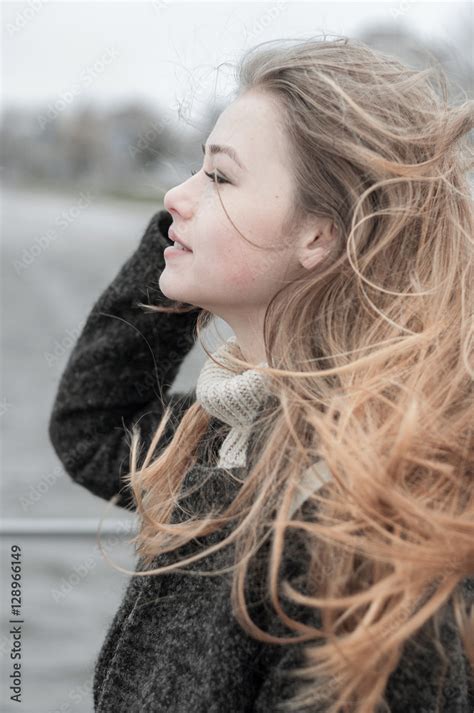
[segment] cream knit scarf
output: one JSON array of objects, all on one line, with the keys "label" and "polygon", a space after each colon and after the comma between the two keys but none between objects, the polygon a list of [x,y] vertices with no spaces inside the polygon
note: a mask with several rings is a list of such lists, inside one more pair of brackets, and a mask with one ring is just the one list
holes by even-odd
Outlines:
[{"label": "cream knit scarf", "polygon": [[[264,399],[269,392],[267,377],[253,369],[249,369],[236,373],[223,368],[208,358],[199,374],[196,387],[196,398],[209,414],[230,425],[231,429],[222,444],[219,453],[218,467],[223,468],[245,467],[247,445],[253,422]],[[303,473],[300,491],[294,499],[291,510],[292,513],[313,492],[332,477],[324,460],[320,460]],[[212,354],[219,362],[229,365],[227,357],[228,353],[243,358],[235,336],[232,336]],[[260,362],[257,366],[268,366],[268,362]]]},{"label": "cream knit scarf", "polygon": [[[254,370],[250,369],[237,373],[225,370],[208,357],[199,375],[196,388],[196,397],[208,413],[232,427],[221,447],[218,466],[223,468],[244,467],[246,463],[246,449],[253,422],[268,390],[265,376]],[[243,358],[235,336],[232,336],[212,355],[222,363],[229,365],[228,354]],[[258,366],[268,366],[268,362],[260,362]]]}]

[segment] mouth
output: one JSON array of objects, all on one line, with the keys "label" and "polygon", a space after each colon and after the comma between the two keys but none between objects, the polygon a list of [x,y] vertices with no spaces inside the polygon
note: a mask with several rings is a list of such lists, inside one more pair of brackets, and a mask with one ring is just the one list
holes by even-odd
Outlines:
[{"label": "mouth", "polygon": [[192,252],[192,251],[175,232],[171,225],[168,232],[168,238],[174,243],[173,247],[177,249],[181,250],[185,252]]},{"label": "mouth", "polygon": [[164,257],[167,258],[177,256],[182,256],[191,254],[191,251],[185,250],[181,248],[175,247],[175,245],[171,245],[171,246],[166,247],[164,251],[163,252]]}]

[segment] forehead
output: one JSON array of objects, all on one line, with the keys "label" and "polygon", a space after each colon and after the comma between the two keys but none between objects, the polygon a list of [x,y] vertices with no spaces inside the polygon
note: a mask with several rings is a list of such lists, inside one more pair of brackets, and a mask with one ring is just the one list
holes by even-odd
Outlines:
[{"label": "forehead", "polygon": [[[236,152],[239,158],[249,172],[260,166],[265,167],[267,171],[273,166],[285,167],[288,163],[287,154],[287,143],[279,122],[278,108],[271,98],[261,93],[247,92],[229,104],[219,116],[212,131],[208,137],[207,143],[230,145]],[[231,159],[225,159],[232,163]]]}]

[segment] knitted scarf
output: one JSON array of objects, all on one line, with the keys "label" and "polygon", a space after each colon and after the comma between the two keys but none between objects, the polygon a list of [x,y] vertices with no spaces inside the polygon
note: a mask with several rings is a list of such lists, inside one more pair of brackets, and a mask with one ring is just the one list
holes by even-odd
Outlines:
[{"label": "knitted scarf", "polygon": [[[196,388],[196,397],[208,413],[232,427],[221,446],[218,468],[246,467],[246,449],[253,422],[265,396],[268,392],[266,377],[257,371],[250,369],[237,373],[229,371],[214,362],[208,357],[199,375]],[[231,336],[213,355],[217,360],[226,365],[231,365],[226,355],[231,354],[242,359],[243,357],[235,336]],[[257,366],[268,366],[268,362],[260,362]]]},{"label": "knitted scarf", "polygon": [[[247,445],[253,422],[264,399],[269,392],[267,377],[253,369],[249,369],[236,373],[224,368],[208,358],[205,362],[198,377],[196,388],[196,398],[208,413],[232,427],[220,447],[218,467],[223,468],[245,467],[247,458]],[[324,460],[320,459],[304,471],[301,479],[300,490],[295,496],[291,508],[292,514],[307,497],[331,478],[331,474]],[[226,365],[231,365],[226,356],[230,353],[242,359],[243,357],[235,336],[232,336],[212,354],[218,361]],[[268,366],[267,361],[258,363],[259,367]]]}]

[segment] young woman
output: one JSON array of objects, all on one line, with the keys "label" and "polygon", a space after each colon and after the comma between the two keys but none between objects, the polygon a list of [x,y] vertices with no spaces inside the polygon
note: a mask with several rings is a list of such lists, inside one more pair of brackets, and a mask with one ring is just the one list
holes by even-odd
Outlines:
[{"label": "young woman", "polygon": [[[97,712],[268,713],[277,711],[463,713],[473,712],[474,626],[469,612],[474,598],[474,535],[472,471],[472,208],[468,179],[473,157],[466,139],[473,126],[473,101],[447,102],[444,76],[431,70],[416,71],[351,39],[268,43],[245,55],[239,68],[238,91],[207,137],[202,168],[165,195],[164,208],[154,215],[134,253],[95,304],[61,378],[49,428],[51,441],[71,478],[98,495],[137,512],[137,564],[95,664],[94,705]],[[169,393],[182,361],[215,315],[228,322],[235,334],[207,358],[192,393]]]}]

